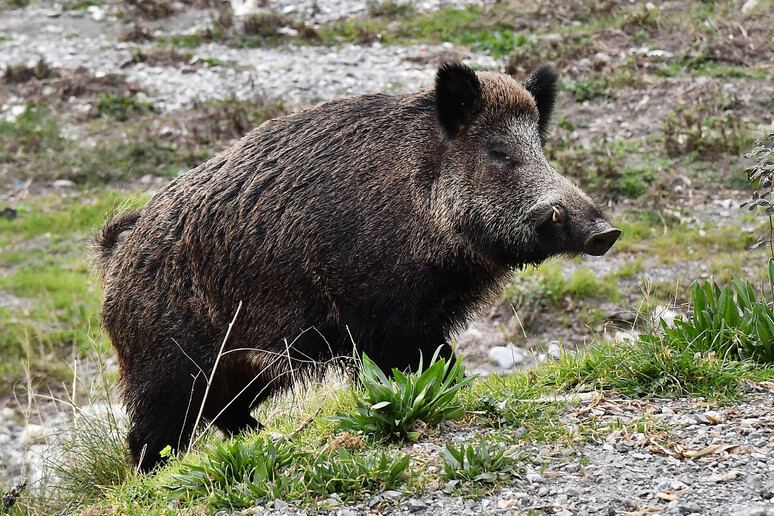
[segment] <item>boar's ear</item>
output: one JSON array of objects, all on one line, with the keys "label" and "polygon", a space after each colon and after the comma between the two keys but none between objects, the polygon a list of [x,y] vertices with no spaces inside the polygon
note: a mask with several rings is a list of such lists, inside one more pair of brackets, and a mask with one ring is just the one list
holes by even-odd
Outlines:
[{"label": "boar's ear", "polygon": [[458,135],[461,129],[471,123],[480,112],[482,105],[482,98],[481,85],[474,71],[468,66],[455,62],[441,64],[437,72],[435,86],[437,111],[442,126],[449,137],[454,138]]},{"label": "boar's ear", "polygon": [[539,115],[539,131],[541,143],[545,144],[548,134],[548,128],[554,107],[557,91],[557,85],[558,73],[549,65],[543,65],[532,72],[524,83],[524,87],[535,99]]}]

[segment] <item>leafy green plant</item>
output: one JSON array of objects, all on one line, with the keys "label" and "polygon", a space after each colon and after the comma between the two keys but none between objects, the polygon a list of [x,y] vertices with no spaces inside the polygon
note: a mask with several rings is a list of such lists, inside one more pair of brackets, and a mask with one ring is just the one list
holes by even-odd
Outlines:
[{"label": "leafy green plant", "polygon": [[378,0],[369,0],[367,3],[369,15],[373,16],[393,18],[407,15],[414,12],[414,8],[411,2],[404,2],[392,0],[376,1]]},{"label": "leafy green plant", "polygon": [[394,457],[386,453],[358,455],[353,454],[343,447],[332,452],[318,457],[305,467],[303,475],[306,490],[317,495],[325,496],[336,493],[340,495],[344,501],[354,499],[366,492],[378,491],[397,488],[405,477],[410,464],[410,455],[405,455]]},{"label": "leafy green plant", "polygon": [[[734,276],[731,284],[721,288],[712,281],[694,282],[692,289],[693,315],[689,320],[676,320],[674,328],[668,328],[664,323],[664,329],[667,339],[676,343],[682,343],[694,350],[703,352],[712,351],[721,356],[729,356],[741,359],[750,359],[765,363],[774,363],[774,310],[765,297],[765,289],[762,281],[760,300],[751,284]],[[770,261],[768,268],[769,292],[774,285],[774,261]]]},{"label": "leafy green plant", "polygon": [[717,109],[712,109],[703,103],[698,103],[691,106],[679,105],[665,119],[663,130],[665,150],[670,158],[685,154],[689,154],[700,160],[710,160],[715,159],[723,154],[738,155],[744,150],[749,143],[749,133],[747,125],[738,112],[712,116]]},{"label": "leafy green plant", "polygon": [[465,366],[458,360],[447,362],[438,358],[440,347],[435,353],[428,367],[424,370],[421,358],[417,373],[407,375],[396,369],[392,370],[392,378],[388,378],[380,368],[364,354],[359,377],[364,389],[364,398],[357,399],[357,415],[340,415],[335,418],[339,423],[341,429],[367,434],[379,438],[402,440],[416,440],[420,435],[415,429],[415,425],[420,422],[430,425],[435,425],[446,419],[456,419],[463,415],[464,407],[454,400],[460,389],[472,384],[477,376],[465,377]]},{"label": "leafy green plant", "polygon": [[280,470],[289,466],[298,458],[290,444],[284,441],[275,443],[268,438],[262,438],[249,442],[239,439],[207,445],[204,450],[204,455],[199,461],[183,462],[179,473],[172,474],[173,485],[169,486],[173,498],[183,498],[187,499],[204,498],[217,507],[247,507],[253,505],[256,499],[264,497],[275,498],[292,489],[293,478],[278,474]]},{"label": "leafy green plant", "polygon": [[441,454],[443,462],[443,471],[440,475],[449,481],[446,486],[446,490],[452,490],[461,480],[469,481],[493,483],[503,481],[516,474],[516,467],[519,457],[514,448],[507,448],[501,444],[489,445],[481,437],[477,445],[470,445],[462,444],[458,448],[449,440]]},{"label": "leafy green plant", "polygon": [[[743,202],[740,207],[748,206],[750,210],[757,210],[764,216],[768,218],[769,224],[769,234],[768,242],[771,259],[774,259],[774,205],[772,201],[774,194],[774,133],[769,133],[766,138],[756,141],[753,149],[744,157],[755,160],[754,164],[746,169],[749,183],[754,190],[751,200]],[[765,237],[760,237],[758,241],[752,248],[756,248],[767,242]]]},{"label": "leafy green plant", "polygon": [[344,448],[316,455],[297,450],[285,440],[274,444],[270,439],[261,437],[253,441],[235,440],[210,444],[204,448],[204,457],[197,461],[183,461],[179,472],[172,474],[169,489],[174,499],[204,499],[214,507],[250,507],[259,499],[318,499],[335,493],[344,499],[354,499],[365,492],[396,488],[403,480],[410,463],[410,455],[394,457],[385,452],[378,454],[353,454]]},{"label": "leafy green plant", "polygon": [[32,156],[37,155],[46,157],[50,154],[55,154],[59,152],[65,147],[66,141],[60,134],[58,120],[44,106],[40,106],[30,103],[23,112],[12,122],[0,119],[0,162],[13,163],[31,160]]},{"label": "leafy green plant", "polygon": [[118,121],[125,121],[134,116],[149,112],[156,113],[157,109],[152,103],[141,101],[133,97],[126,97],[104,93],[99,93],[98,98],[96,116],[103,116],[108,115]]}]

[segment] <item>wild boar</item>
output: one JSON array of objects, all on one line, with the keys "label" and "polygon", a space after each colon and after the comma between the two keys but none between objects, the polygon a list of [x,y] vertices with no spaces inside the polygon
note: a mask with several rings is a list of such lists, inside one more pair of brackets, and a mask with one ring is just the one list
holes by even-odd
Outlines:
[{"label": "wild boar", "polygon": [[250,410],[272,393],[291,384],[292,379],[317,374],[330,358],[365,351],[382,369],[410,369],[443,345],[443,357],[453,359],[448,335],[464,325],[476,308],[498,292],[515,267],[539,263],[552,255],[605,254],[619,236],[595,203],[550,166],[542,150],[555,101],[557,73],[547,65],[535,70],[522,85],[508,75],[475,71],[458,62],[440,65],[433,88],[402,95],[370,94],[332,102],[264,123],[226,151],[170,182],[141,210],[123,214],[106,223],[96,238],[95,251],[101,266],[104,301],[102,319],[118,355],[123,395],[133,422],[128,437],[132,458],[144,472],[153,469],[166,445],[176,448],[189,439],[227,328],[241,302],[242,306],[221,356],[203,410],[203,416],[229,435],[259,426]]}]

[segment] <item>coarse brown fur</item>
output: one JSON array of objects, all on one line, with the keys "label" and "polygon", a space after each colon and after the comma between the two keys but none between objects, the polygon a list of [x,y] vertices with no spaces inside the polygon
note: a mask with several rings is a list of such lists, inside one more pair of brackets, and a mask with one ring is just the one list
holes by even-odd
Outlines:
[{"label": "coarse brown fur", "polygon": [[500,289],[513,267],[539,262],[551,255],[607,249],[618,236],[593,202],[549,167],[541,148],[554,100],[556,73],[544,66],[521,85],[506,75],[474,72],[459,63],[440,67],[434,88],[405,95],[372,94],[333,102],[265,123],[228,150],[167,184],[144,208],[109,221],[95,241],[103,273],[103,322],[117,351],[123,392],[132,420],[128,442],[135,462],[148,471],[160,460],[159,453],[167,444],[177,448],[188,440],[224,335],[241,301],[242,308],[228,340],[204,408],[204,416],[229,435],[258,425],[249,410],[270,394],[291,384],[291,375],[315,375],[332,357],[351,356],[353,343],[383,368],[410,369],[442,345],[444,357],[453,358],[447,336],[466,322],[472,311]]}]

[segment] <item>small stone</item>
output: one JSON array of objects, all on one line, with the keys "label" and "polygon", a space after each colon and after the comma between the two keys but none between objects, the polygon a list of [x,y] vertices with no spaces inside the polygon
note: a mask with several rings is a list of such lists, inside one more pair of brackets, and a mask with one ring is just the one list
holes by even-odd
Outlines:
[{"label": "small stone", "polygon": [[614,339],[615,344],[622,344],[636,341],[639,336],[639,332],[633,330],[629,331],[622,331],[620,330],[615,332]]},{"label": "small stone", "polygon": [[531,483],[542,483],[544,479],[543,479],[542,475],[541,475],[537,473],[528,473],[526,476],[527,481]]},{"label": "small stone", "polygon": [[702,508],[695,502],[685,502],[687,503],[682,503],[678,505],[678,510],[681,514],[702,513]]},{"label": "small stone", "polygon": [[765,507],[757,506],[746,507],[740,508],[735,511],[731,513],[731,516],[767,516],[768,512]]},{"label": "small stone", "polygon": [[548,356],[555,360],[559,360],[561,358],[562,350],[558,342],[554,341],[549,344],[546,352]]},{"label": "small stone", "polygon": [[739,477],[745,474],[738,470],[732,470],[726,472],[710,476],[707,480],[717,483],[721,483],[735,480]]},{"label": "small stone", "polygon": [[274,509],[278,511],[283,512],[287,511],[289,507],[289,504],[283,500],[277,499],[278,500],[274,500]]},{"label": "small stone", "polygon": [[420,500],[412,498],[410,500],[409,498],[407,505],[409,509],[410,512],[417,512],[425,508],[426,504]]},{"label": "small stone", "polygon": [[24,444],[28,444],[38,440],[42,438],[46,434],[46,430],[44,426],[33,424],[28,424],[24,429],[22,433],[20,438],[20,442]]},{"label": "small stone", "polygon": [[338,511],[337,516],[358,516],[358,513],[355,512],[349,509],[342,509]]},{"label": "small stone", "polygon": [[688,488],[686,484],[679,480],[671,479],[659,479],[656,487],[656,491],[663,491],[667,490],[678,491]]},{"label": "small stone", "polygon": [[75,183],[73,181],[65,179],[58,179],[60,180],[56,180],[52,183],[54,187],[59,188],[69,188],[73,187]]},{"label": "small stone", "polygon": [[576,473],[580,471],[581,467],[580,463],[576,461],[573,461],[573,462],[566,464],[564,468],[568,473]]},{"label": "small stone", "polygon": [[580,494],[579,490],[573,487],[567,487],[564,491],[565,494],[569,497],[576,497],[580,495]]},{"label": "small stone", "polygon": [[654,321],[659,322],[659,320],[663,320],[667,327],[674,328],[675,319],[681,314],[663,305],[659,305],[655,307],[652,313],[653,319]]},{"label": "small stone", "polygon": [[518,504],[518,500],[510,498],[512,499],[502,499],[497,502],[496,507],[499,509],[506,509]]},{"label": "small stone", "polygon": [[10,123],[14,123],[16,121],[17,117],[24,113],[27,109],[26,105],[16,105],[11,107],[9,111],[5,115],[5,120]]},{"label": "small stone", "polygon": [[547,496],[550,492],[550,491],[547,487],[543,486],[538,490],[538,496],[543,497]]},{"label": "small stone", "polygon": [[341,501],[338,500],[332,497],[330,497],[322,502],[322,506],[329,509],[335,508],[341,505]]},{"label": "small stone", "polygon": [[391,500],[396,501],[400,501],[404,496],[401,492],[393,490],[387,490],[382,493],[382,496]]},{"label": "small stone", "polygon": [[746,15],[747,14],[754,9],[758,4],[758,0],[746,0],[744,4],[742,5],[741,10],[742,14]]}]

